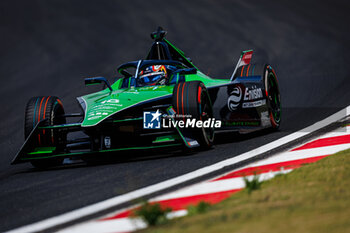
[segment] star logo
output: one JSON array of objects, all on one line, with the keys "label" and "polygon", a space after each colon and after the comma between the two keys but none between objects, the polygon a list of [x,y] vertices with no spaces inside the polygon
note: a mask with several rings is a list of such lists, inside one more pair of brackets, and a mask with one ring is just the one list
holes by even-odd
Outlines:
[{"label": "star logo", "polygon": [[163,114],[159,113],[159,110],[158,109],[155,113],[151,113],[151,114],[153,117],[151,121],[152,122],[158,118]]},{"label": "star logo", "polygon": [[160,118],[162,114],[161,114],[158,109],[156,112],[148,112],[148,111],[143,113],[143,128],[146,129],[160,129],[161,127],[161,122]]}]

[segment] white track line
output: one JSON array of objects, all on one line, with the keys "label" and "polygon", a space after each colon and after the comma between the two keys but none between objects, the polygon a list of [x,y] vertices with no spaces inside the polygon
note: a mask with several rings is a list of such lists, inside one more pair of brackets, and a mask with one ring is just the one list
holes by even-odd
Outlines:
[{"label": "white track line", "polygon": [[[159,201],[175,199],[186,197],[188,197],[205,194],[209,194],[245,188],[245,184],[244,179],[241,175],[241,177],[230,178],[222,180],[218,180],[214,182],[204,182],[187,187],[155,198],[149,200],[152,202],[155,201]],[[269,179],[273,177],[277,174],[285,174],[291,171],[293,169],[286,169],[284,170],[271,172],[267,172],[259,174],[258,175],[260,181],[264,181]],[[252,180],[254,178],[254,174],[246,177],[248,180]]]},{"label": "white track line", "polygon": [[320,156],[333,154],[338,152],[349,148],[350,147],[350,143],[346,144],[342,144],[323,147],[306,149],[276,154],[275,156],[268,158],[264,160],[255,162],[239,169],[236,170],[239,170],[250,167],[260,166],[289,161],[303,159]]},{"label": "white track line", "polygon": [[142,229],[147,227],[147,225],[142,219],[138,218],[133,219],[131,218],[118,218],[120,219],[116,219],[107,221],[100,221],[97,223],[94,221],[86,222],[85,224],[81,225],[73,226],[69,228],[58,231],[57,233],[70,233],[74,232],[89,233],[97,233],[95,232],[104,233],[126,232],[136,231],[134,230]]},{"label": "white track line", "polygon": [[46,229],[78,219],[98,212],[117,205],[137,199],[149,194],[166,189],[193,179],[221,169],[228,166],[241,162],[278,147],[299,138],[303,137],[332,123],[340,120],[349,115],[350,111],[350,105],[336,113],[308,127],[272,142],[250,151],[214,164],[180,176],[152,185],[118,196],[78,209],[53,217],[9,231],[10,233],[33,232],[42,231]]},{"label": "white track line", "polygon": [[[93,233],[116,233],[120,232],[122,233],[131,232],[137,230],[143,229],[147,227],[147,225],[142,219],[138,218],[120,218],[106,221],[99,221],[96,225],[96,221],[91,221],[84,224],[75,226],[65,229],[59,231],[56,233],[70,233],[74,232]],[[177,210],[179,211],[174,211],[168,214],[166,218],[170,219],[187,215],[187,210]]]},{"label": "white track line", "polygon": [[350,131],[350,126],[344,126],[346,127],[342,127],[335,130],[331,132],[325,134],[318,138],[318,139],[322,139],[325,138],[341,136],[348,135]]}]

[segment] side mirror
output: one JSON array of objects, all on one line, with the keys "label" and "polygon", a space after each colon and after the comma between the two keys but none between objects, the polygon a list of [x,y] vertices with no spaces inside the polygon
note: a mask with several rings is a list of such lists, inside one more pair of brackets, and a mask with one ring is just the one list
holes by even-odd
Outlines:
[{"label": "side mirror", "polygon": [[94,77],[90,78],[86,78],[85,81],[85,85],[93,85],[103,83],[111,90],[109,91],[113,91],[113,89],[112,89],[110,84],[106,78],[102,77]]},{"label": "side mirror", "polygon": [[197,69],[195,68],[188,68],[186,69],[182,69],[178,71],[178,73],[186,75],[187,74],[197,74]]}]

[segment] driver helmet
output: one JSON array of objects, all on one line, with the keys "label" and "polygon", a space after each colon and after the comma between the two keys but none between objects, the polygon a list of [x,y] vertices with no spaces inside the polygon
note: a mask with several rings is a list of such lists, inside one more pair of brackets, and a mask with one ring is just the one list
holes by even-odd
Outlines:
[{"label": "driver helmet", "polygon": [[149,84],[157,82],[159,80],[164,77],[167,78],[168,75],[167,72],[166,66],[162,65],[153,65],[147,67],[139,73],[139,77],[143,80],[145,84]]},{"label": "driver helmet", "polygon": [[154,66],[149,66],[140,72],[140,78],[142,78],[146,84],[149,83],[153,83],[164,77],[167,78],[167,71],[165,66],[163,65],[152,65]]}]

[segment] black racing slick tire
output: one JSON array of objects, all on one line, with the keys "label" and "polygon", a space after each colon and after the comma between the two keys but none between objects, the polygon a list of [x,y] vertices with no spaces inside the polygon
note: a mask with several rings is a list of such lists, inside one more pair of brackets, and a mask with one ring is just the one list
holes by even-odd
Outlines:
[{"label": "black racing slick tire", "polygon": [[[184,116],[179,118],[185,121],[187,116],[189,116],[193,119],[205,121],[210,118],[213,119],[213,111],[211,102],[209,94],[205,86],[202,82],[198,81],[190,81],[188,82],[182,82],[175,85],[173,92],[172,105],[177,115]],[[202,127],[198,128],[183,129],[190,131],[193,139],[197,140],[201,148],[205,149],[210,148],[213,144],[215,132],[214,127],[210,127],[206,128]]]},{"label": "black racing slick tire", "polygon": [[248,64],[237,69],[235,77],[262,76],[263,78],[263,82],[266,93],[266,102],[271,125],[272,130],[278,130],[280,126],[281,122],[281,97],[276,73],[275,72],[271,65],[267,64],[266,65],[258,64]]},{"label": "black racing slick tire", "polygon": [[[61,124],[65,124],[67,122],[63,116],[65,112],[62,103],[58,97],[50,96],[42,96],[38,97],[34,97],[29,100],[27,104],[25,112],[24,134],[26,140],[30,134],[37,124],[42,120],[46,119],[45,126]],[[35,143],[34,147],[56,147],[58,150],[63,147],[66,140],[66,135],[57,131],[50,129],[42,130],[36,135],[33,135]],[[59,158],[52,158],[48,159],[40,159],[31,161],[33,166],[39,168],[45,168],[55,166],[62,164],[63,159]]]},{"label": "black racing slick tire", "polygon": [[267,103],[270,121],[271,123],[272,129],[277,130],[279,129],[281,122],[281,97],[279,89],[278,81],[277,80],[277,76],[274,70],[271,66],[272,65],[265,65],[264,70],[264,82],[267,99]]}]

